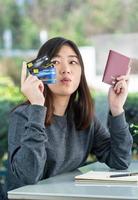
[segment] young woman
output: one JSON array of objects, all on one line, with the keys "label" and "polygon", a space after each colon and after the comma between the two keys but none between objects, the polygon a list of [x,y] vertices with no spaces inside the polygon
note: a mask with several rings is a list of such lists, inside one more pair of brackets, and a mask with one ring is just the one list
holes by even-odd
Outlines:
[{"label": "young woman", "polygon": [[128,92],[128,88],[127,84],[128,76],[122,76],[118,77],[115,86],[109,89],[109,97],[110,114],[109,118],[110,122],[109,133],[102,125],[96,117],[94,113],[94,104],[88,88],[84,72],[84,65],[79,51],[76,45],[72,41],[58,37],[47,41],[40,49],[37,57],[40,58],[45,55],[48,55],[56,68],[57,76],[56,75],[57,80],[56,84],[45,84],[35,76],[27,75],[26,63],[23,63],[21,79],[21,90],[28,100],[24,104],[19,106],[11,113],[8,139],[9,151],[9,177],[9,189],[16,188],[28,184],[33,184],[43,179],[62,173],[74,170],[84,164],[89,154],[94,153],[99,161],[106,163],[109,167],[119,169],[126,169],[130,163],[131,157],[132,138],[127,124],[125,118],[123,106],[127,97]]}]

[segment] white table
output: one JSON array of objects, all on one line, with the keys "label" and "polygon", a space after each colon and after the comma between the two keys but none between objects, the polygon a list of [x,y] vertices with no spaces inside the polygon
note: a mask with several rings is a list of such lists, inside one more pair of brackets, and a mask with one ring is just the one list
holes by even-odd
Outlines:
[{"label": "white table", "polygon": [[[95,183],[88,185],[76,184],[74,180],[75,176],[81,173],[78,169],[76,171],[64,174],[59,175],[39,182],[38,184],[25,186],[8,192],[8,195],[9,199],[15,199],[40,200],[80,200],[88,200],[86,199],[93,200],[138,200],[138,185],[108,185],[104,183],[99,184]],[[104,164],[98,163],[98,162],[80,169],[82,170],[86,170],[86,168],[90,170],[101,171],[109,171],[110,169]],[[128,170],[134,171],[138,171],[138,161],[133,161],[131,165]]]}]

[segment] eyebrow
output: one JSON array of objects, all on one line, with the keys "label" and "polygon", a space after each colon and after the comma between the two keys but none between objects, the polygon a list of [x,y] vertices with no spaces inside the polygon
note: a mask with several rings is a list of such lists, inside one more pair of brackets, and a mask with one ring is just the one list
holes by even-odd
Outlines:
[{"label": "eyebrow", "polygon": [[[77,58],[78,60],[78,56],[76,55],[70,55],[67,57],[73,58]],[[63,56],[61,56],[57,54],[58,55],[56,55],[52,58],[57,58],[55,57],[59,58]]]}]

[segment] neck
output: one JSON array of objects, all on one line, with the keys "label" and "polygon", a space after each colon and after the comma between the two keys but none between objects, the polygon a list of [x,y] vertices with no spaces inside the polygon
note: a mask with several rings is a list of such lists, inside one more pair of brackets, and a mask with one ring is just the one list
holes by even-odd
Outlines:
[{"label": "neck", "polygon": [[57,97],[58,96],[54,97],[54,103],[53,101],[54,105],[54,114],[59,116],[63,116],[64,115],[69,102],[70,97],[68,96],[59,96]]}]

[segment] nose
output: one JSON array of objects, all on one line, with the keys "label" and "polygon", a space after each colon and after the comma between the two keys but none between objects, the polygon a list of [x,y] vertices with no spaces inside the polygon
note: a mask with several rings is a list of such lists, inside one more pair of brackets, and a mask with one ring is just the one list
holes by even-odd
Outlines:
[{"label": "nose", "polygon": [[61,67],[60,73],[63,74],[71,74],[72,72],[71,73],[71,69],[69,65],[69,64],[64,62]]}]

